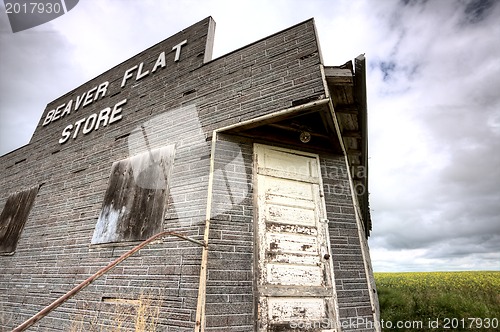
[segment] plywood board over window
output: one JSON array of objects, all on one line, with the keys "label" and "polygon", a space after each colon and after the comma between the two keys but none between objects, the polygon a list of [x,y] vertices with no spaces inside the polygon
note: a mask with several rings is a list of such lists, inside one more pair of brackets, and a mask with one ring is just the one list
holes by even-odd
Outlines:
[{"label": "plywood board over window", "polygon": [[16,249],[18,241],[38,192],[40,186],[36,186],[29,189],[10,195],[7,200],[0,216],[0,254],[13,254]]},{"label": "plywood board over window", "polygon": [[92,244],[97,244],[127,241],[137,241],[146,239],[162,230],[162,221],[168,196],[169,182],[175,154],[175,144],[164,147],[147,151],[138,155],[116,162],[112,166],[111,174],[105,195],[101,212],[92,239]]}]

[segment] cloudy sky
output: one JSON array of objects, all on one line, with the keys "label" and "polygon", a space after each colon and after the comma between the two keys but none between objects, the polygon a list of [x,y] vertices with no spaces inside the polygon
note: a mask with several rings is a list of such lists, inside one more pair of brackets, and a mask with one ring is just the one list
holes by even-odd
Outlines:
[{"label": "cloudy sky", "polygon": [[216,22],[214,58],[312,17],[316,20],[325,65],[340,65],[362,53],[367,57],[369,128],[370,196],[374,229],[370,238],[371,254],[375,271],[500,270],[500,19],[500,0],[444,0],[436,1],[406,0],[357,1],[345,0],[272,1],[162,0],[84,0],[66,14],[48,23],[13,34],[2,3],[0,17],[0,156],[28,143],[46,104],[141,51],[208,16],[212,16]]}]

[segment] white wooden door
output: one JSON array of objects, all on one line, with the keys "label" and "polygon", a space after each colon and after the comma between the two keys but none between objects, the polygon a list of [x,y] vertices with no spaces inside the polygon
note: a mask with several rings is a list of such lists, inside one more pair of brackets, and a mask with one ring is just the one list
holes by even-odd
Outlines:
[{"label": "white wooden door", "polygon": [[257,269],[258,277],[257,284],[259,293],[257,325],[259,331],[284,331],[298,327],[316,331],[335,331],[335,306],[329,244],[320,176],[319,159],[317,155],[287,149],[255,144],[254,162],[256,182],[255,190],[257,207]]}]

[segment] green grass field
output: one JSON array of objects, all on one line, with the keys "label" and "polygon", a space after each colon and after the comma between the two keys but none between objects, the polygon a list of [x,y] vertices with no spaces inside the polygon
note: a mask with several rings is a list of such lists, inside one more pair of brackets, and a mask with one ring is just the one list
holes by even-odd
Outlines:
[{"label": "green grass field", "polygon": [[404,273],[375,273],[375,277],[379,298],[381,313],[381,322],[384,331],[394,330],[407,331],[500,331],[500,272],[475,271],[473,272],[426,272]]}]

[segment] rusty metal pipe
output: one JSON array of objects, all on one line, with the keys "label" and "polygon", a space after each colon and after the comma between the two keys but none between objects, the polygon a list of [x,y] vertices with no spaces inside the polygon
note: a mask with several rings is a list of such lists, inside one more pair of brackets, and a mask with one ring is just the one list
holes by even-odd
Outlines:
[{"label": "rusty metal pipe", "polygon": [[79,284],[33,316],[17,327],[11,332],[20,332],[25,330],[44,317],[53,310],[65,302],[95,280],[112,269],[114,267],[156,239],[166,236],[173,236],[192,242],[201,246],[206,247],[204,242],[192,239],[181,234],[169,231],[165,231],[154,235],[122,255],[118,258]]}]

